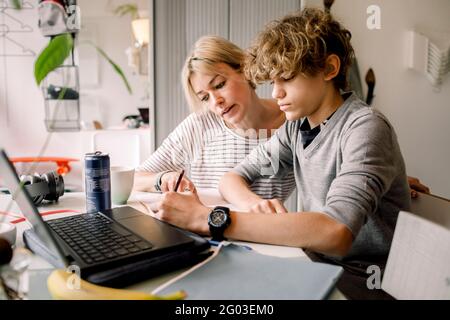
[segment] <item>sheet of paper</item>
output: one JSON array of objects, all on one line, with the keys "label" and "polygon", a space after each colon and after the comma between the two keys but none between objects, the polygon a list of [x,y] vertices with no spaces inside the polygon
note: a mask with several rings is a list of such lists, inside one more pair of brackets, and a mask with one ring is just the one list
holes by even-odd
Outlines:
[{"label": "sheet of paper", "polygon": [[408,212],[400,212],[382,284],[382,289],[398,299],[450,299],[450,230],[442,226]]}]

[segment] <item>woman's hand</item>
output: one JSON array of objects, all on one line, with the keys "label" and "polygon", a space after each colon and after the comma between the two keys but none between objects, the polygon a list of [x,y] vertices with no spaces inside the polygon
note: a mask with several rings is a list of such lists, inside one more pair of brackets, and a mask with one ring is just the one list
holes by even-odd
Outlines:
[{"label": "woman's hand", "polygon": [[277,199],[271,199],[269,200],[263,200],[257,203],[250,208],[250,212],[257,213],[271,213],[275,214],[280,213],[286,213],[288,212],[286,208],[284,206],[282,202]]},{"label": "woman's hand", "polygon": [[408,182],[410,189],[411,198],[417,198],[418,194],[417,192],[422,192],[428,194],[430,193],[430,189],[426,186],[422,184],[418,178],[408,176]]},{"label": "woman's hand", "polygon": [[156,206],[157,211],[153,216],[160,220],[164,221],[184,229],[197,233],[206,235],[209,234],[208,217],[212,209],[203,205],[199,199],[197,194],[193,192],[186,192],[182,193],[172,192],[168,192],[164,194],[163,193],[161,201]]},{"label": "woman's hand", "polygon": [[183,177],[178,188],[178,190],[175,190],[176,184],[178,180],[180,173],[178,172],[167,172],[162,176],[161,181],[161,191],[163,192],[176,191],[182,192],[189,191],[196,193],[196,189],[195,186],[187,177],[183,176]]}]

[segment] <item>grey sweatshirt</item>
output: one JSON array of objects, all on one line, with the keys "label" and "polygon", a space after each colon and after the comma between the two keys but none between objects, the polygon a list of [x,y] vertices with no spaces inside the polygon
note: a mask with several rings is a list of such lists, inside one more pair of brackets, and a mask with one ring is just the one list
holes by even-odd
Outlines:
[{"label": "grey sweatshirt", "polygon": [[354,236],[353,244],[348,255],[342,259],[322,256],[337,262],[356,262],[385,261],[390,247],[399,210],[408,210],[410,205],[410,197],[404,163],[393,127],[381,113],[368,106],[352,93],[338,109],[307,148],[303,148],[300,130],[301,120],[286,122],[268,142],[253,150],[242,163],[232,170],[246,179],[249,183],[261,175],[274,175],[283,176],[294,170],[297,188],[301,205],[300,211],[311,211],[324,213],[348,227]]}]

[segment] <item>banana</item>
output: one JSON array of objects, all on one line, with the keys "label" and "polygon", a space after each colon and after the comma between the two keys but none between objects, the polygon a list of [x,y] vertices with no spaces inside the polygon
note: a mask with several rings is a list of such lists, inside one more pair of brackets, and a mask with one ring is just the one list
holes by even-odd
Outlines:
[{"label": "banana", "polygon": [[62,269],[57,269],[51,273],[47,280],[48,289],[54,299],[63,300],[181,300],[186,297],[186,293],[183,291],[178,291],[166,296],[159,296],[143,292],[121,289],[117,289],[96,285],[79,278],[79,276],[73,273],[69,273]]}]

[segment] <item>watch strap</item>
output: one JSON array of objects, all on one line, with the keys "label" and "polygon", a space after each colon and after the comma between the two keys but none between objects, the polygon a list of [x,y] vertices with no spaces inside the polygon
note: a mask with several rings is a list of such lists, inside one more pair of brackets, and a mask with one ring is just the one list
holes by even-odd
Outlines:
[{"label": "watch strap", "polygon": [[154,187],[156,191],[162,191],[161,189],[162,179],[163,175],[169,172],[172,172],[169,170],[165,170],[167,171],[163,171],[158,174],[155,181]]}]

